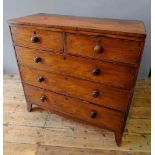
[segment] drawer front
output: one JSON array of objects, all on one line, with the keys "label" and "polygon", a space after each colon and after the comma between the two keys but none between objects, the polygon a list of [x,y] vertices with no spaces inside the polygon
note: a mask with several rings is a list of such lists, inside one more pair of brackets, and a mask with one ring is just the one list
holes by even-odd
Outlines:
[{"label": "drawer front", "polygon": [[84,80],[82,80],[65,76],[51,72],[51,73],[44,71],[34,69],[20,65],[20,71],[22,76],[22,80],[26,83],[56,92],[59,93],[71,96],[92,102],[96,104],[122,111],[126,111],[129,99],[129,92],[125,90],[120,89],[105,85],[103,85],[96,83]]},{"label": "drawer front", "polygon": [[140,53],[140,47],[141,43],[140,42],[125,40],[117,39],[102,37],[94,37],[82,35],[67,34],[67,42],[66,49],[67,53],[73,54],[74,55],[78,55],[95,59],[104,60],[114,61],[127,63],[136,64],[139,59]]},{"label": "drawer front", "polygon": [[[90,60],[79,58],[72,56],[65,56],[61,54],[54,54],[56,53],[42,51],[32,50],[26,48],[16,47],[17,56],[19,64],[23,64],[28,65],[36,68],[48,71],[53,71],[58,73],[70,75],[71,76],[89,80],[105,84],[107,84],[127,89],[131,88],[133,81],[134,71],[133,73],[133,68],[120,65],[106,62],[101,62],[93,60]],[[39,61],[38,63],[38,59],[39,57]],[[37,57],[37,62],[36,60]]]},{"label": "drawer front", "polygon": [[39,48],[55,50],[62,51],[63,47],[63,40],[62,33],[60,32],[58,32],[43,30],[35,28],[27,27],[16,27],[12,26],[11,29],[12,34],[14,43],[21,46],[26,46],[30,47]]},{"label": "drawer front", "polygon": [[62,95],[58,95],[58,94],[47,91],[34,87],[26,85],[24,85],[24,89],[26,94],[27,100],[29,102],[40,105],[44,107],[49,110],[53,110],[58,112],[66,114],[74,118],[76,118],[90,123],[101,127],[106,127],[113,130],[119,131],[122,129],[124,120],[124,113],[115,111],[105,108],[97,106],[94,105],[80,100],[79,99],[75,99]]}]

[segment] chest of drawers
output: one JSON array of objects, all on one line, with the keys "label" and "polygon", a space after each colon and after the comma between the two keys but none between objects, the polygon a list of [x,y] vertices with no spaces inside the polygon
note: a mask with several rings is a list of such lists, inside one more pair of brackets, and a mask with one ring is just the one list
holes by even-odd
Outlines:
[{"label": "chest of drawers", "polygon": [[32,105],[35,104],[45,109],[75,120],[88,123],[103,128],[107,128],[115,133],[115,138],[117,145],[121,144],[122,137],[130,105],[132,98],[143,50],[146,35],[144,25],[141,21],[103,19],[55,15],[43,14],[37,14],[10,20],[9,21],[9,25],[16,56],[27,104],[27,110],[32,111]]}]

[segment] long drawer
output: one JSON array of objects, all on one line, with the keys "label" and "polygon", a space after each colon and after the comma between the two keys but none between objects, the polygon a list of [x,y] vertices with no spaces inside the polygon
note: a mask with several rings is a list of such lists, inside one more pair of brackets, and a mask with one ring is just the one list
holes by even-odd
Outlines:
[{"label": "long drawer", "polygon": [[71,34],[67,33],[66,40],[66,52],[71,54],[76,55],[93,58],[93,59],[106,60],[120,62],[132,64],[137,64],[138,61],[140,56],[140,50],[141,42],[135,41],[131,41],[127,40],[110,38],[106,37],[96,37],[92,36],[82,35]]},{"label": "long drawer", "polygon": [[63,47],[63,36],[61,32],[57,32],[45,30],[30,27],[16,26],[12,26],[11,29],[13,35],[12,35],[14,43],[21,46],[26,46],[36,48],[49,49],[58,51],[62,51]]},{"label": "long drawer", "polygon": [[62,54],[58,54],[51,52],[35,50],[36,49],[31,49],[19,47],[16,46],[16,51],[17,57],[19,64],[23,64],[31,66],[40,69],[48,71],[53,71],[58,73],[65,74],[83,79],[89,80],[105,84],[107,84],[122,88],[129,89],[132,87],[134,75],[134,70],[132,67],[119,65],[114,63],[105,62],[101,62],[93,60],[86,59],[73,56],[64,55]]},{"label": "long drawer", "polygon": [[122,111],[126,111],[128,106],[129,98],[130,93],[126,90],[124,90],[105,85],[103,85],[96,83],[88,81],[78,79],[60,75],[52,72],[48,72],[34,69],[20,65],[20,71],[22,78],[23,82],[52,91],[63,94],[76,97],[76,98],[80,98],[96,104],[104,106],[118,110]]},{"label": "long drawer", "polygon": [[119,131],[122,129],[124,121],[124,113],[115,111],[102,107],[101,107],[85,102],[78,99],[73,99],[73,98],[62,95],[58,95],[58,94],[43,90],[44,89],[39,89],[39,88],[26,85],[24,85],[24,88],[27,99],[27,101],[33,104],[36,104],[45,107],[45,109],[57,111],[68,115],[74,118],[76,118],[80,120],[88,122],[88,123],[96,125],[100,127],[106,127],[110,129],[115,131]]}]

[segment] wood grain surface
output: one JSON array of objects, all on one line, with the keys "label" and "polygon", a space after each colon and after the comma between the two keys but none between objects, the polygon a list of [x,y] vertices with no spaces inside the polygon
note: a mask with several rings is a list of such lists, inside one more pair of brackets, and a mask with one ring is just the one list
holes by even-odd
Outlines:
[{"label": "wood grain surface", "polygon": [[110,131],[81,123],[75,122],[49,112],[45,111],[40,108],[36,107],[33,108],[33,112],[29,113],[26,110],[26,103],[20,79],[18,75],[4,75],[4,104],[3,108],[4,112],[4,155],[21,155],[21,151],[23,155],[59,155],[57,154],[66,155],[70,154],[77,155],[89,155],[87,154],[96,155],[125,155],[129,154],[136,155],[150,155],[151,149],[150,143],[151,141],[150,132],[151,134],[151,121],[150,116],[151,112],[150,85],[151,80],[147,80],[137,81],[137,82],[131,108],[130,110],[128,119],[121,146],[117,147],[114,141],[114,134]]},{"label": "wood grain surface", "polygon": [[[27,100],[29,102],[33,104],[37,104],[38,105],[43,106],[44,109],[59,112],[63,114],[69,115],[71,117],[76,118],[82,121],[99,126],[100,127],[106,127],[114,131],[121,131],[124,121],[124,113],[118,112],[102,107],[97,106],[86,102],[87,101],[82,101],[78,99],[76,99],[66,96],[61,95],[35,87],[28,85],[24,85],[24,89],[26,94]],[[92,111],[94,111],[96,112],[96,116],[95,118],[91,118],[91,115],[90,117]],[[46,97],[45,101],[41,101],[40,99],[43,95],[44,96]],[[116,121],[111,121],[113,119]]]},{"label": "wood grain surface", "polygon": [[40,13],[42,14],[37,14],[29,16],[19,18],[15,19],[9,20],[9,24],[26,25],[32,26],[30,25],[36,26],[49,27],[62,29],[67,30],[69,29],[78,31],[78,30],[95,32],[112,34],[119,35],[124,35],[128,36],[141,37],[145,38],[146,34],[145,31],[144,24],[142,21],[126,20],[108,19],[104,19],[85,17],[68,16],[58,15],[46,14]]},{"label": "wood grain surface", "polygon": [[[138,21],[103,19],[55,15],[39,14],[29,16],[9,21],[10,30],[21,77],[27,102],[27,109],[30,113],[33,105],[39,105],[45,109],[56,112],[58,114],[62,114],[67,117],[83,121],[101,127],[107,128],[115,132],[115,140],[118,146],[121,144],[124,130],[133,94],[144,46],[146,34],[143,22]],[[42,85],[46,80],[48,81],[44,86]],[[55,84],[55,87],[54,87],[50,84]],[[104,87],[103,92],[101,89]],[[25,68],[22,66],[28,66]],[[33,80],[35,78],[37,82]]]},{"label": "wood grain surface", "polygon": [[[63,36],[61,32],[56,32],[44,30],[36,29],[38,28],[34,28],[28,27],[30,28],[20,27],[13,27],[15,26],[11,27],[11,30],[13,38],[13,42],[18,45],[28,46],[31,47],[36,48],[49,49],[58,51],[62,51],[63,49]],[[38,41],[34,43],[31,40],[32,36],[36,36],[38,39]]]},{"label": "wood grain surface", "polygon": [[[67,76],[63,76],[59,74],[54,73],[50,73],[46,71],[38,70],[34,69],[30,67],[26,67],[22,65],[20,67],[21,76],[22,76],[23,83],[25,83],[36,86],[41,88],[62,94],[72,96],[76,98],[78,98],[100,105],[122,111],[126,111],[128,105],[130,93],[129,91],[120,89],[106,85],[105,85],[83,80],[72,78]],[[92,93],[96,90],[99,94],[97,97],[94,97]],[[42,77],[44,81],[38,82],[38,78]]]},{"label": "wood grain surface", "polygon": [[[71,34],[67,33],[66,38],[66,52],[71,54],[76,55],[93,58],[93,59],[106,60],[120,62],[122,62],[136,65],[139,59],[140,55],[140,48],[141,42],[132,41],[119,39],[115,39],[106,37],[98,37],[83,35],[79,35]],[[102,46],[102,51],[99,53],[95,52],[94,49],[96,45],[98,45]]]},{"label": "wood grain surface", "polygon": [[[30,66],[37,69],[37,68],[42,70],[49,71],[54,71],[54,72],[63,74],[82,79],[90,80],[92,81],[110,85],[127,89],[129,89],[132,87],[135,69],[135,68],[129,66],[121,65],[113,63],[105,62],[101,62],[93,60],[86,59],[73,56],[71,56],[55,53],[46,51],[42,51],[34,49],[25,48],[16,46],[16,51],[17,57],[19,64]],[[93,69],[94,69],[97,68],[100,70],[100,74],[98,76],[94,76],[92,73]],[[35,57],[38,57],[42,60],[38,63],[35,63],[34,60]]]}]

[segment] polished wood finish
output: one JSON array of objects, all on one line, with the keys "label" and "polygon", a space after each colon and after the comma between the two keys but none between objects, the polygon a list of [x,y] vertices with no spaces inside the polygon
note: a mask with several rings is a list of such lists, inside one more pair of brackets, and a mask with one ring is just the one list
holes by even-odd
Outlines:
[{"label": "polished wood finish", "polygon": [[71,16],[55,15],[51,15],[40,13],[41,14],[37,14],[29,16],[19,18],[11,20],[9,20],[9,23],[12,25],[24,25],[35,26],[55,28],[65,30],[81,31],[92,32],[107,34],[121,35],[125,35],[135,37],[140,37],[145,38],[146,35],[144,25],[142,21],[127,20],[109,19],[105,19],[85,17]]},{"label": "polished wood finish", "polygon": [[[15,46],[19,64],[21,64],[33,67],[37,69],[40,69],[48,71],[52,71],[63,74],[75,77],[89,80],[105,84],[107,84],[127,89],[131,88],[133,83],[134,73],[135,71],[133,67],[123,65],[114,63],[104,62],[98,62],[100,61],[86,59],[73,56],[70,56],[56,53],[25,48]],[[38,63],[34,63],[33,59],[37,57],[38,57],[42,60]]]},{"label": "polished wood finish", "polygon": [[123,133],[121,132],[115,132],[115,140],[118,145],[121,145],[122,141],[122,139]]},{"label": "polished wood finish", "polygon": [[95,98],[97,98],[100,94],[99,90],[95,90],[97,89],[93,90],[92,91],[92,96]]},{"label": "polished wood finish", "polygon": [[12,36],[13,44],[16,52],[16,56],[27,102],[27,110],[32,111],[32,105],[35,104],[47,110],[49,110],[68,118],[85,122],[101,127],[107,128],[115,132],[115,139],[117,144],[120,145],[122,140],[123,133],[129,110],[137,77],[145,41],[146,35],[143,22],[137,21],[88,18],[65,16],[57,15],[37,14],[8,21]]},{"label": "polished wood finish", "polygon": [[76,55],[93,58],[94,59],[104,60],[111,61],[122,62],[136,65],[139,60],[140,56],[140,50],[141,42],[135,41],[124,40],[120,39],[116,39],[105,37],[98,37],[82,35],[67,34],[66,52],[70,53],[71,54]]},{"label": "polished wood finish", "polygon": [[[85,81],[66,76],[62,76],[62,75],[51,72],[50,73],[46,71],[38,70],[35,69],[21,65],[20,70],[23,82],[32,85],[48,90],[62,94],[71,96],[75,97],[92,102],[96,104],[122,111],[126,111],[127,109],[128,104],[129,100],[129,91],[116,88],[107,85],[103,85],[88,81]],[[38,83],[38,77],[41,77],[45,80],[41,82],[39,81]]]},{"label": "polished wood finish", "polygon": [[[43,94],[40,98],[41,103],[42,102],[44,102],[49,99],[44,95]],[[32,101],[32,103],[33,103],[33,102]]]},{"label": "polished wood finish", "polygon": [[[124,121],[124,114],[120,112],[118,112],[105,108],[101,108],[95,105],[91,104],[87,104],[87,102],[61,95],[40,89],[37,88],[32,86],[24,85],[24,88],[25,90],[28,103],[29,104],[33,103],[45,107],[45,109],[50,110],[50,109],[53,110],[66,114],[70,115],[71,117],[76,118],[101,127],[106,127],[114,131],[120,131],[122,128]],[[115,118],[115,122],[110,121],[114,118]]]},{"label": "polished wood finish", "polygon": [[95,52],[99,54],[99,53],[103,52],[103,48],[101,44],[100,46],[99,42],[98,44],[94,46],[94,52]]},{"label": "polished wood finish", "polygon": [[13,35],[13,42],[18,45],[21,45],[31,47],[38,48],[49,49],[58,51],[62,51],[63,45],[63,37],[62,33],[58,32],[49,31],[45,30],[41,30],[36,28],[18,27],[13,27],[15,26],[11,27],[12,37]]},{"label": "polished wood finish", "polygon": [[40,76],[38,76],[37,79],[38,82],[43,82],[45,80],[44,77]]},{"label": "polished wood finish", "polygon": [[34,57],[33,59],[35,63],[37,63],[41,62],[41,58],[39,57]]},{"label": "polished wood finish", "polygon": [[33,34],[31,38],[31,42],[34,43],[39,42],[40,41],[39,37],[36,36],[36,34]]}]

